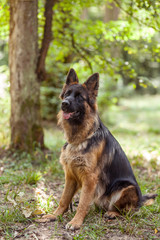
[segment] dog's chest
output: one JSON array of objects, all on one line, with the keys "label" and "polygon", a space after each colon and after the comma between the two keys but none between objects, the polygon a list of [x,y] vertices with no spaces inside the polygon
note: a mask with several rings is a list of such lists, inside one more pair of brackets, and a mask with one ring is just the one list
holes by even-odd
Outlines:
[{"label": "dog's chest", "polygon": [[85,142],[76,146],[72,145],[73,144],[68,144],[65,149],[64,148],[61,154],[60,159],[61,164],[67,166],[71,168],[87,167],[88,163],[87,158],[85,154],[83,154],[83,150],[86,146],[86,144]]}]

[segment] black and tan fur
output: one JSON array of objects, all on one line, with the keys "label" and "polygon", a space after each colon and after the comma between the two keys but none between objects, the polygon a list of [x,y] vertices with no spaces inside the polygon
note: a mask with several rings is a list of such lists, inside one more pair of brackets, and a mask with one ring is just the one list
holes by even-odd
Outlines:
[{"label": "black and tan fur", "polygon": [[83,85],[79,84],[77,75],[73,69],[71,69],[68,74],[67,79],[61,94],[62,104],[62,108],[58,115],[58,123],[64,131],[65,137],[67,142],[62,149],[60,161],[63,166],[65,174],[65,187],[57,210],[51,215],[44,216],[41,220],[48,221],[54,220],[60,215],[67,211],[68,207],[71,202],[73,197],[77,190],[81,189],[80,201],[74,218],[68,223],[66,227],[73,230],[80,228],[88,211],[91,204],[94,203],[99,207],[107,211],[108,216],[114,217],[123,211],[139,208],[147,198],[155,198],[156,195],[146,196],[142,196],[141,191],[136,180],[129,162],[121,147],[117,141],[103,124],[98,115],[96,102],[96,98],[98,93],[99,81],[99,75],[96,73],[89,77],[87,81]]}]

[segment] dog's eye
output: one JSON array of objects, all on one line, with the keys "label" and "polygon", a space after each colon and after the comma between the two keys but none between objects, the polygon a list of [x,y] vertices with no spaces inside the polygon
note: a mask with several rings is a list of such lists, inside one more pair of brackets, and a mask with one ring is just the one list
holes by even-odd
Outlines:
[{"label": "dog's eye", "polygon": [[78,100],[83,100],[83,97],[78,91],[75,96]]},{"label": "dog's eye", "polygon": [[64,96],[67,97],[71,94],[71,91],[70,90],[66,92]]}]

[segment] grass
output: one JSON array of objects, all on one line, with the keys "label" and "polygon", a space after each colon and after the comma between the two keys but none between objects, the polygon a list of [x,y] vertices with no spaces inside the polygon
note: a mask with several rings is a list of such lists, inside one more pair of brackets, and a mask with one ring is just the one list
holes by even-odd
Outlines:
[{"label": "grass", "polygon": [[[16,238],[25,239],[29,236],[31,240],[36,238],[33,234],[40,232],[48,236],[46,239],[61,239],[65,238],[72,239],[116,239],[120,238],[129,239],[160,239],[160,183],[159,179],[160,175],[160,140],[159,136],[160,130],[159,126],[160,112],[160,105],[159,96],[137,96],[131,99],[122,99],[118,106],[112,106],[105,110],[101,117],[103,121],[120,143],[128,156],[143,194],[150,193],[158,193],[155,203],[150,206],[143,206],[139,211],[125,215],[115,221],[107,221],[101,212],[99,212],[92,206],[90,211],[86,218],[82,228],[74,233],[68,232],[64,229],[65,224],[73,218],[77,206],[73,208],[73,212],[66,213],[63,218],[59,217],[58,221],[54,223],[49,223],[44,226],[34,224],[34,218],[45,213],[50,213],[57,207],[64,184],[64,176],[62,168],[59,163],[59,157],[60,149],[64,142],[63,135],[55,125],[51,124],[45,123],[45,144],[51,149],[43,152],[37,148],[32,155],[24,152],[10,151],[6,149],[9,143],[9,101],[4,101],[0,100],[0,180],[0,236],[2,235],[4,239],[11,239]],[[34,225],[35,231],[27,230]],[[75,196],[75,203],[79,196]]]}]

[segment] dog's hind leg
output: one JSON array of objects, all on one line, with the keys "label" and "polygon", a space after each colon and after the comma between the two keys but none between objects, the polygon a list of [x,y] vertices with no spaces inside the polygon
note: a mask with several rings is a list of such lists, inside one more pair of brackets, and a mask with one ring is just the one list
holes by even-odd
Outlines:
[{"label": "dog's hind leg", "polygon": [[107,211],[104,215],[104,217],[108,219],[108,220],[112,220],[116,218],[116,217],[120,217],[121,216],[119,212],[117,211]]},{"label": "dog's hind leg", "polygon": [[136,187],[132,185],[129,186],[119,191],[113,192],[110,198],[110,202],[108,208],[108,212],[106,212],[105,217],[108,217],[109,219],[113,219],[118,216],[120,216],[120,212],[121,213],[132,210],[136,209],[138,205],[138,197],[136,189]]}]

